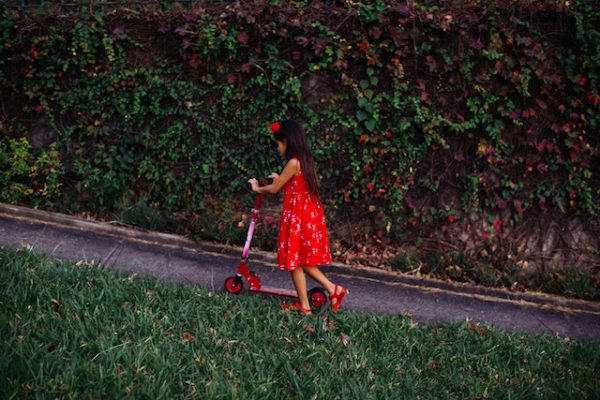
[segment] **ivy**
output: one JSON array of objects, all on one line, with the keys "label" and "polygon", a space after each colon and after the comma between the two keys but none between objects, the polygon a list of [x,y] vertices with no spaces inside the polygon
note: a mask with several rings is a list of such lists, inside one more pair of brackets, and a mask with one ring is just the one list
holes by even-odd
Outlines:
[{"label": "ivy", "polygon": [[[1,161],[23,159],[38,168],[36,184],[28,187],[25,177],[33,173],[30,169],[3,175],[2,187],[10,187],[10,201],[37,202],[55,200],[66,208],[110,214],[137,202],[165,216],[190,216],[209,203],[210,196],[245,199],[247,177],[266,175],[281,168],[267,128],[270,120],[292,117],[303,121],[319,168],[323,198],[334,216],[352,214],[372,221],[374,228],[392,234],[419,227],[414,218],[426,223],[473,212],[504,213],[505,223],[520,221],[528,213],[562,212],[598,216],[598,142],[593,134],[599,125],[598,64],[600,49],[597,27],[600,17],[590,1],[577,0],[571,8],[554,1],[543,5],[502,2],[465,2],[462,6],[425,2],[415,5],[387,1],[320,4],[316,2],[235,2],[220,9],[138,16],[106,14],[87,16],[71,15],[67,24],[50,15],[44,18],[13,14],[0,7],[0,83],[3,95],[19,97],[2,118],[6,138]],[[26,130],[16,128],[20,123],[34,127],[37,123],[50,125],[56,140],[40,150],[25,146]],[[148,38],[135,33],[139,25],[149,29]],[[149,52],[161,57],[143,57]]]}]

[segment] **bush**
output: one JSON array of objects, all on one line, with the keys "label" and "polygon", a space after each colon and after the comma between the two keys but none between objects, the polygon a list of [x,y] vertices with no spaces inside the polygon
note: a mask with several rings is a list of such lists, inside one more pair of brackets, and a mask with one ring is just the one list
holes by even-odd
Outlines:
[{"label": "bush", "polygon": [[[298,118],[307,130],[322,182],[322,194],[333,235],[347,246],[372,235],[394,245],[401,236],[413,245],[428,237],[462,248],[455,231],[469,232],[468,246],[508,233],[526,218],[544,221],[555,212],[583,220],[598,221],[600,145],[594,133],[599,126],[598,65],[600,54],[598,2],[579,0],[568,6],[562,2],[495,1],[425,2],[409,5],[399,1],[353,2],[235,2],[189,12],[140,12],[128,7],[105,13],[67,15],[16,13],[1,5],[0,88],[4,98],[13,98],[2,114],[4,162],[26,148],[7,145],[21,142],[39,124],[47,124],[57,136],[44,155],[27,155],[29,165],[40,156],[53,166],[42,174],[51,192],[44,192],[43,178],[30,185],[32,171],[4,174],[0,180],[6,201],[52,206],[71,212],[86,211],[105,218],[123,212],[123,205],[144,201],[175,231],[191,233],[194,215],[211,208],[210,199],[216,195],[230,212],[223,215],[225,226],[207,234],[223,241],[239,241],[243,234],[236,226],[236,210],[246,209],[245,185],[248,177],[262,177],[282,167],[270,145],[268,122],[286,117]],[[363,222],[357,230],[343,231],[350,217]],[[480,226],[471,227],[467,216],[480,214]]]}]

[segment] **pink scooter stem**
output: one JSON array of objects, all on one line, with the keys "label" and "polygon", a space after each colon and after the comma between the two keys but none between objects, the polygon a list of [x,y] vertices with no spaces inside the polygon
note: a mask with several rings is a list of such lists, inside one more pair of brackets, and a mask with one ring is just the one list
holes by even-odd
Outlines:
[{"label": "pink scooter stem", "polygon": [[[243,276],[247,281],[252,291],[260,291],[262,286],[260,280],[260,278],[249,270],[248,265],[249,252],[251,245],[262,202],[262,194],[258,193],[252,210],[252,215],[246,239],[237,273],[239,276]],[[262,179],[258,182],[262,185],[266,185],[268,179]]]},{"label": "pink scooter stem", "polygon": [[242,260],[247,262],[251,243],[258,218],[259,213],[262,201],[262,194],[257,194],[254,207],[252,210],[252,215],[250,224],[242,254]]}]

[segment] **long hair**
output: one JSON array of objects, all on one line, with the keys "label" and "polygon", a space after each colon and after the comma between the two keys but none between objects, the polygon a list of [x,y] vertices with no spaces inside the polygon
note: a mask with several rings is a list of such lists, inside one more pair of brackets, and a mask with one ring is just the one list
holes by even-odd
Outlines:
[{"label": "long hair", "polygon": [[286,143],[285,159],[288,161],[295,156],[300,160],[302,172],[304,176],[307,187],[310,193],[318,198],[318,191],[319,187],[312,154],[302,127],[296,122],[292,120],[281,121],[279,130],[275,133],[275,137],[278,141]]}]

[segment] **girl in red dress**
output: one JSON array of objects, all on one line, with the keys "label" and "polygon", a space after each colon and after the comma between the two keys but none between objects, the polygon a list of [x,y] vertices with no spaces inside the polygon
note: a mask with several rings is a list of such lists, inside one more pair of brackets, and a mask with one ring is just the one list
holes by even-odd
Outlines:
[{"label": "girl in red dress", "polygon": [[318,183],[313,163],[312,155],[301,126],[293,120],[272,123],[271,128],[281,156],[285,158],[286,164],[281,174],[272,173],[269,177],[274,179],[272,184],[260,187],[256,179],[249,179],[253,192],[274,194],[284,189],[283,207],[280,222],[278,241],[278,263],[281,270],[290,271],[299,301],[288,306],[306,314],[312,314],[307,294],[306,273],[328,291],[332,311],[338,311],[348,290],[341,286],[334,284],[318,269],[318,265],[331,264],[331,257],[324,214],[318,195]]}]

